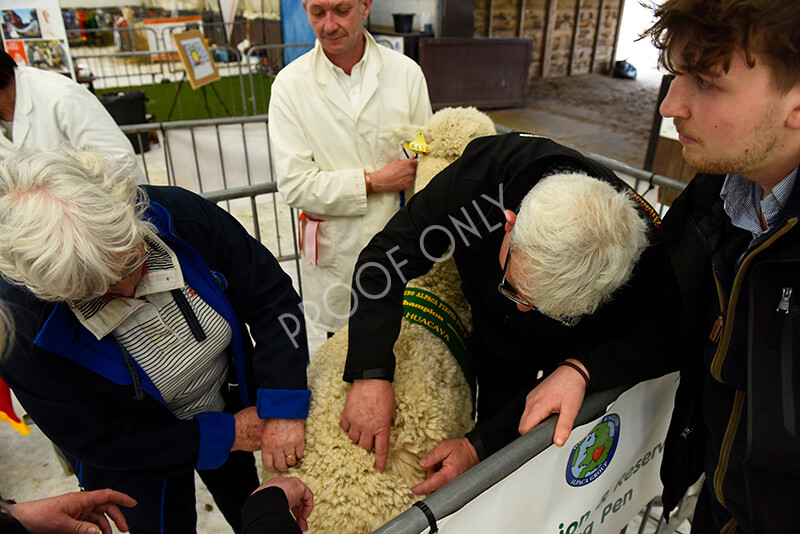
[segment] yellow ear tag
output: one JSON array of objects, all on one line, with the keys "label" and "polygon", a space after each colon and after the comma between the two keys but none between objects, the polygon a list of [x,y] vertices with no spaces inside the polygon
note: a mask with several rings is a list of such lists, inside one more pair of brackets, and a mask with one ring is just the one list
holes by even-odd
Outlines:
[{"label": "yellow ear tag", "polygon": [[426,142],[425,137],[423,131],[420,130],[413,141],[404,143],[403,146],[419,155],[421,155],[429,153],[429,148]]}]

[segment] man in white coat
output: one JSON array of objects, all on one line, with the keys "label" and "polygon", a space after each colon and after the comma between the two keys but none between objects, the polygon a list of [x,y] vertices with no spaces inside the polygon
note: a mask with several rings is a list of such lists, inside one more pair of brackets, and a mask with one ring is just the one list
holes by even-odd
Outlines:
[{"label": "man in white coat", "polygon": [[133,147],[114,120],[95,95],[66,76],[29,67],[19,67],[7,53],[0,49],[0,144],[0,159],[9,157],[25,148],[53,149],[66,143],[76,149],[86,149],[108,153],[126,167],[139,183],[145,184],[147,181],[137,162]]},{"label": "man in white coat", "polygon": [[302,261],[301,266],[306,317],[318,327],[334,332],[347,324],[350,308],[350,284],[358,253],[401,206],[402,192],[413,184],[417,162],[405,156],[392,133],[392,126],[412,124],[424,125],[432,114],[425,79],[419,66],[406,56],[380,45],[361,27],[370,12],[372,0],[303,0],[303,6],[317,39],[314,48],[281,70],[273,84],[269,108],[269,130],[279,190],[291,207],[301,210]]}]

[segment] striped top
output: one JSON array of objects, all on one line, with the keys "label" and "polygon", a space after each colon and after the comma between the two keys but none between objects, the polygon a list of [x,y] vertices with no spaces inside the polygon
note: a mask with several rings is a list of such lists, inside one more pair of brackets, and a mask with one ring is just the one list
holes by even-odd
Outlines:
[{"label": "striped top", "polygon": [[[228,360],[225,350],[232,338],[232,330],[229,324],[185,283],[176,255],[156,235],[148,235],[145,240],[153,251],[146,263],[146,271],[136,289],[134,298],[113,298],[101,297],[72,310],[81,322],[99,339],[111,333],[147,374],[161,394],[164,401],[179,419],[188,419],[202,412],[223,410],[224,406],[221,390],[227,376]],[[193,314],[206,337],[201,341],[192,330],[185,313]],[[188,304],[187,310],[182,312],[172,290],[178,290]]]},{"label": "striped top", "polygon": [[[751,233],[754,240],[772,228],[779,218],[793,189],[798,170],[796,169],[774,187],[769,195],[763,198],[763,190],[760,185],[737,174],[731,174],[727,175],[720,194],[724,204],[724,209],[730,218],[733,225]],[[764,230],[761,225],[761,216],[762,212],[768,228]]]}]

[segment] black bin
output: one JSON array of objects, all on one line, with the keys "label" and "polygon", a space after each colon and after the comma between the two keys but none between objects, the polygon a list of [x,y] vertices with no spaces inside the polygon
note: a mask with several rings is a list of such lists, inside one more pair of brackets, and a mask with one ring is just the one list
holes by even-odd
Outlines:
[{"label": "black bin", "polygon": [[[98,96],[101,102],[118,125],[142,124],[146,122],[145,111],[145,103],[146,99],[144,90],[128,91],[129,92],[108,93]],[[126,134],[134,149],[136,154],[149,151],[149,141],[147,132],[142,132],[138,134]]]},{"label": "black bin", "polygon": [[400,33],[412,33],[414,13],[406,14],[394,13],[392,15],[394,20],[394,24],[395,32]]}]

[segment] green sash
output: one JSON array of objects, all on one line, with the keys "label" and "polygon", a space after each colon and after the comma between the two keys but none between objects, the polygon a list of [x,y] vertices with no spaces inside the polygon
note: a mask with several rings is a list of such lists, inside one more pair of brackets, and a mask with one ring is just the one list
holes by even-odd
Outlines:
[{"label": "green sash", "polygon": [[407,287],[404,292],[404,318],[414,324],[420,324],[435,335],[445,343],[459,365],[474,394],[475,388],[475,379],[469,355],[469,333],[457,313],[445,302],[439,299],[435,294],[419,288]]}]

